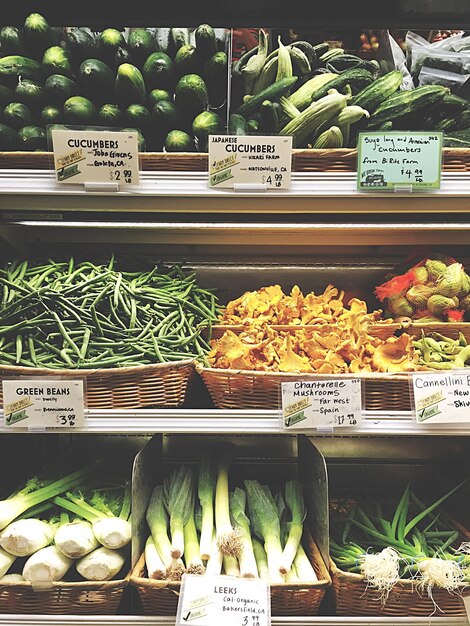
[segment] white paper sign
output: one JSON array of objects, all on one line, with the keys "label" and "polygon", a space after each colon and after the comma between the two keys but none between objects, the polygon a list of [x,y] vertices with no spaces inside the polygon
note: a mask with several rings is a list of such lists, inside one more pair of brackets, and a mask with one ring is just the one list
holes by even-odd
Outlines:
[{"label": "white paper sign", "polygon": [[414,402],[416,419],[418,423],[455,423],[470,422],[470,375],[466,374],[446,373],[423,375],[413,374],[413,380]]},{"label": "white paper sign", "polygon": [[2,380],[3,392],[4,426],[15,428],[79,428],[85,426],[84,407],[84,389],[83,380],[74,380],[35,378],[37,379],[6,379]]},{"label": "white paper sign", "polygon": [[184,574],[182,581],[181,593],[179,597],[176,626],[185,626],[189,625],[202,626],[270,626],[271,619],[270,610],[270,597],[269,586],[267,582],[259,579],[249,579],[226,576],[201,576]]},{"label": "white paper sign", "polygon": [[292,137],[270,136],[252,136],[214,135],[209,137],[209,183],[211,187],[224,188],[232,188],[236,185],[253,185],[264,186],[269,190],[290,188],[291,176],[292,148]]},{"label": "white paper sign", "polygon": [[335,428],[354,427],[362,424],[362,417],[361,406],[362,402],[361,383],[360,379],[352,378],[323,378],[316,380],[310,380],[282,383],[282,417],[284,430],[301,430],[315,428]]},{"label": "white paper sign", "polygon": [[71,184],[112,183],[121,186],[137,185],[139,181],[138,141],[136,132],[73,130],[54,129],[51,133],[54,156],[54,164],[57,182]]}]

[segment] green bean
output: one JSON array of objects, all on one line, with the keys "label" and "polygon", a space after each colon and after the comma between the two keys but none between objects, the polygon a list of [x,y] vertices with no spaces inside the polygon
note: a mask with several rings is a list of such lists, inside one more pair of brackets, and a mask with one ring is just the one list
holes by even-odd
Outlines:
[{"label": "green bean", "polygon": [[79,358],[80,356],[80,351],[78,347],[68,333],[64,325],[58,316],[54,311],[53,313],[54,317],[56,320],[60,330],[63,336],[66,341],[77,355]]}]

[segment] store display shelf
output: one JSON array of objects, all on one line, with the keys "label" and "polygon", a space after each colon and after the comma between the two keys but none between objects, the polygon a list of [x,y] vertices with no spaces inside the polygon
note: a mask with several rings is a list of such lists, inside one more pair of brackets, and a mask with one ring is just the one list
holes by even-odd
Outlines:
[{"label": "store display shelf", "polygon": [[[175,622],[174,617],[114,616],[57,616],[51,615],[47,616],[31,615],[0,615],[0,626],[133,626],[139,625],[146,626],[172,626]],[[434,626],[463,626],[469,622],[466,618],[446,617],[425,618],[416,617],[287,617],[273,617],[271,621],[272,626],[429,626],[430,622]]]},{"label": "store display shelf", "polygon": [[[48,429],[48,432],[75,432],[99,434],[141,434],[158,432],[167,433],[258,434],[286,434],[281,428],[278,411],[260,410],[179,409],[171,409],[113,410],[89,410],[87,417],[87,426],[83,428],[72,428]],[[421,435],[440,436],[470,436],[470,428],[468,424],[419,425],[413,419],[411,413],[402,412],[398,413],[371,411],[364,413],[364,420],[360,427],[351,428],[310,430],[305,432],[310,435],[327,436],[335,435],[350,436],[417,436]],[[0,432],[29,432],[24,430],[8,428],[1,426]],[[292,431],[288,433],[294,435],[305,431]],[[3,415],[0,411],[0,422],[3,423]],[[33,432],[41,432],[37,427]]]},{"label": "store display shelf", "polygon": [[[291,189],[287,191],[241,192],[219,189],[209,189],[205,172],[142,172],[140,185],[133,191],[121,191],[117,192],[85,190],[81,185],[61,185],[55,182],[51,172],[46,170],[0,170],[0,208],[9,211],[43,211],[67,213],[73,211],[87,211],[105,213],[140,211],[158,213],[164,212],[181,213],[268,213],[376,213],[380,197],[380,213],[396,213],[469,212],[470,208],[467,199],[470,180],[470,173],[443,172],[441,189],[431,193],[419,192],[413,194],[403,191],[394,193],[356,192],[356,173],[293,173]],[[396,198],[406,198],[407,202],[400,201]]]}]

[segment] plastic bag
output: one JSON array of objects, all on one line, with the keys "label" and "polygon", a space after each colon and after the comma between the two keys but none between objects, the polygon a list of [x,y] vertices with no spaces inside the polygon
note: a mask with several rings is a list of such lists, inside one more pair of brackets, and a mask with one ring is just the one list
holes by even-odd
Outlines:
[{"label": "plastic bag", "polygon": [[419,86],[428,85],[440,85],[448,88],[455,94],[466,81],[468,79],[468,75],[449,72],[427,67],[422,67],[418,77]]},{"label": "plastic bag", "polygon": [[470,278],[466,273],[462,265],[451,257],[443,255],[434,255],[420,261],[403,274],[395,276],[375,289],[378,300],[387,304],[387,311],[392,317],[397,318],[405,317],[422,321],[462,321],[466,312],[470,311]]},{"label": "plastic bag", "polygon": [[402,84],[400,88],[402,90],[410,90],[414,87],[412,79],[407,67],[405,54],[399,45],[391,35],[388,30],[382,30],[380,37],[380,44],[378,50],[378,59],[383,75],[395,69],[401,71],[403,78]]},{"label": "plastic bag", "polygon": [[416,80],[421,71],[422,67],[434,68],[441,71],[459,74],[470,74],[470,50],[457,52],[451,48],[462,40],[461,35],[455,35],[444,40],[433,43],[429,43],[422,37],[414,33],[409,31],[406,36],[407,52],[407,61],[412,76]]}]

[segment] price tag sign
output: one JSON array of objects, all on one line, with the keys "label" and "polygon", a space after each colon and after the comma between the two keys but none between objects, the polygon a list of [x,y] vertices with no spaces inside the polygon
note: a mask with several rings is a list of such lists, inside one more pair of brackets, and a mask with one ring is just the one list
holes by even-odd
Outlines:
[{"label": "price tag sign", "polygon": [[79,428],[85,426],[84,407],[84,385],[83,380],[74,380],[35,378],[37,379],[6,379],[2,380],[3,394],[4,426],[14,428]]},{"label": "price tag sign", "polygon": [[291,188],[292,137],[270,136],[252,136],[214,135],[209,137],[209,187],[226,188],[236,188],[237,185],[256,186],[264,187],[268,190],[281,190]]},{"label": "price tag sign", "polygon": [[109,183],[118,184],[120,188],[139,184],[139,166],[137,133],[130,131],[70,130],[56,129],[51,131],[56,179],[58,183],[76,184]]},{"label": "price tag sign", "polygon": [[440,187],[443,132],[368,132],[359,134],[358,153],[358,170],[357,187],[359,191],[373,191],[394,190],[402,188],[436,189]]},{"label": "price tag sign", "polygon": [[185,626],[194,624],[196,626],[246,626],[270,626],[271,619],[270,610],[270,596],[268,582],[258,579],[248,579],[225,576],[201,576],[184,574],[182,581],[181,593],[179,597],[176,626]]},{"label": "price tag sign", "polygon": [[350,378],[320,378],[322,379],[282,383],[282,413],[283,429],[288,430],[302,430],[316,428],[333,428],[356,427],[362,423],[362,413],[361,408],[362,400],[361,383],[360,379]]},{"label": "price tag sign", "polygon": [[470,422],[470,374],[445,373],[423,375],[413,374],[414,404],[417,423],[433,424],[438,423],[457,423]]}]

